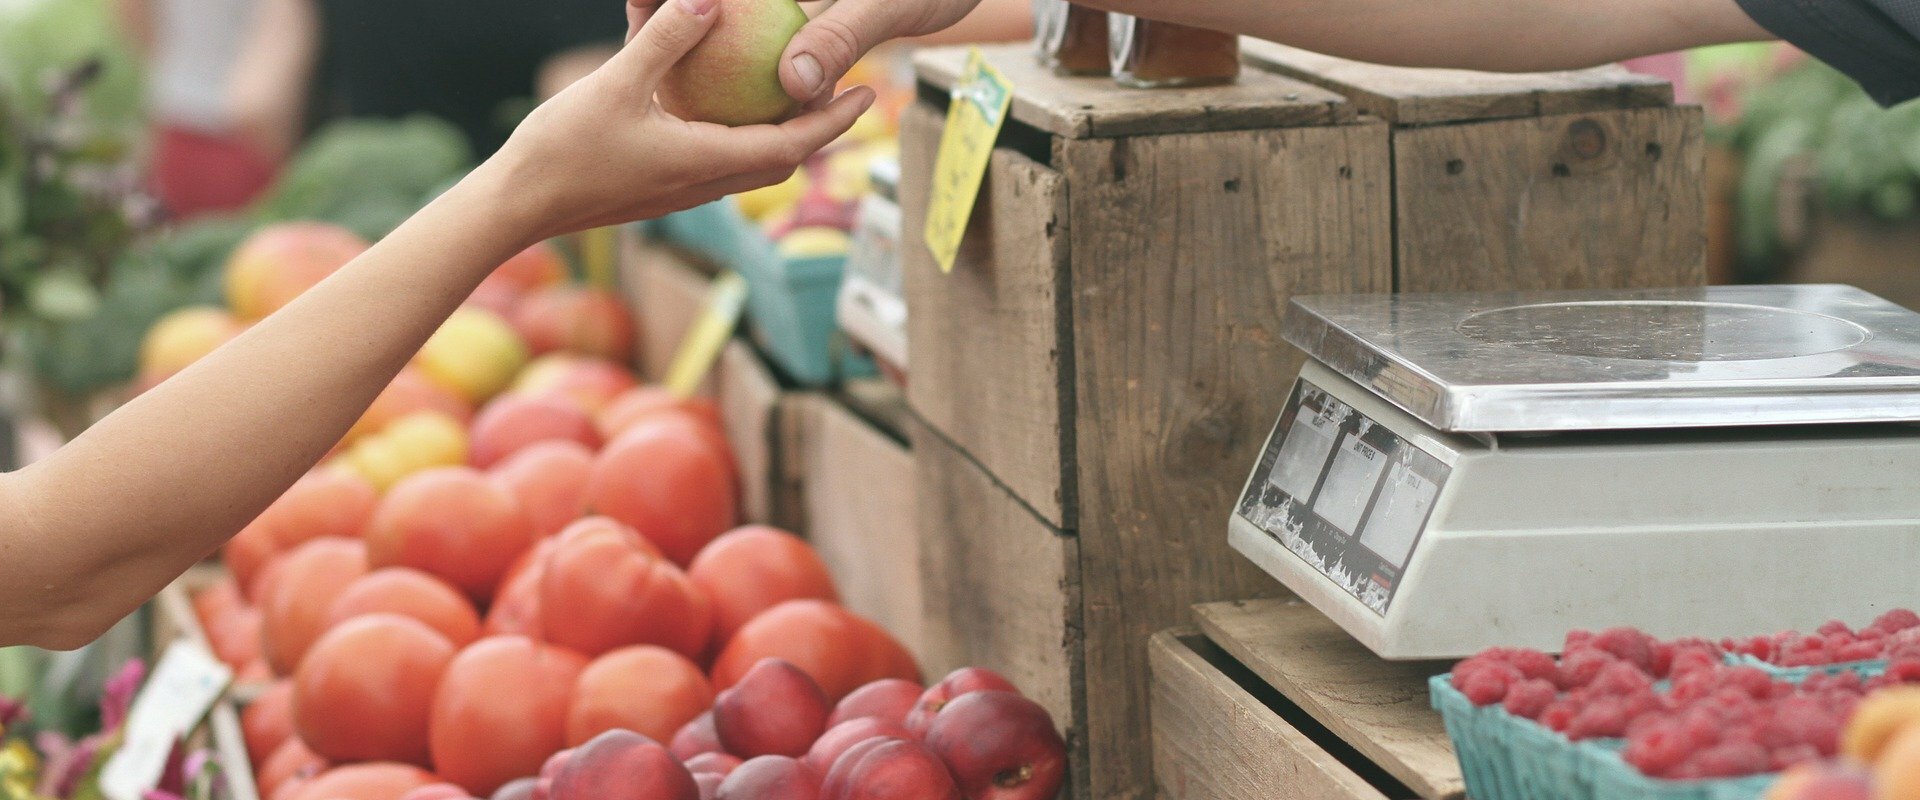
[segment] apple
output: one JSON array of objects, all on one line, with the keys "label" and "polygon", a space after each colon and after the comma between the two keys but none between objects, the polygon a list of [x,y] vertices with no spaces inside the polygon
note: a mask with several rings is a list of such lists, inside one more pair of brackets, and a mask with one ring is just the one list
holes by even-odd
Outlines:
[{"label": "apple", "polygon": [[1038,704],[1015,693],[1000,691],[975,691],[957,697],[938,712],[924,739],[926,746],[950,768],[967,800],[1049,800],[1058,794],[1066,774],[1067,749],[1048,712]]},{"label": "apple", "polygon": [[905,725],[918,739],[925,736],[935,717],[946,705],[959,697],[972,692],[983,691],[1001,691],[1018,693],[1017,688],[1006,678],[991,670],[980,667],[966,667],[954,671],[924,692],[905,720]]},{"label": "apple", "polygon": [[665,74],[657,92],[658,100],[668,112],[685,120],[736,126],[779,122],[798,112],[798,103],[784,90],[779,77],[779,61],[791,39],[809,19],[795,0],[719,0],[718,18],[703,40]]}]

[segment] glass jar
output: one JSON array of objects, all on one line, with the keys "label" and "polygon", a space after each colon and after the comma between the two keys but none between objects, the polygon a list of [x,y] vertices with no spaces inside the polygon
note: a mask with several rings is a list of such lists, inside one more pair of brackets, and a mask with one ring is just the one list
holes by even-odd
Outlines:
[{"label": "glass jar", "polygon": [[1103,76],[1109,74],[1110,64],[1109,53],[1108,13],[1060,0],[1041,0],[1041,4],[1036,6],[1038,15],[1036,29],[1044,39],[1041,47],[1042,62],[1062,76]]},{"label": "glass jar", "polygon": [[1237,79],[1241,68],[1238,35],[1114,13],[1109,22],[1111,71],[1118,83],[1133,88],[1156,88],[1216,85],[1230,83]]}]

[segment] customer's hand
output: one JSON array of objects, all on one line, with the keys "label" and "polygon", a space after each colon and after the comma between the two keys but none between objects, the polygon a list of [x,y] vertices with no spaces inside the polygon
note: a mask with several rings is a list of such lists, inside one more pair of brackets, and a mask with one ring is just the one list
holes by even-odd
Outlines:
[{"label": "customer's hand", "polygon": [[704,36],[720,13],[718,0],[667,0],[610,61],[537,108],[476,175],[494,187],[505,217],[525,225],[534,241],[580,230],[658,216],[787,179],[806,158],[844,133],[875,99],[866,87],[851,89],[824,107],[782,124],[732,127],[681,120],[660,108],[653,95],[664,74]]},{"label": "customer's hand", "polygon": [[[791,96],[804,102],[823,101],[852,66],[871,49],[891,39],[930,34],[956,24],[976,7],[981,0],[837,0],[796,35],[783,55],[779,71],[781,82]],[[628,0],[630,31],[638,29],[654,11],[675,0]]]}]

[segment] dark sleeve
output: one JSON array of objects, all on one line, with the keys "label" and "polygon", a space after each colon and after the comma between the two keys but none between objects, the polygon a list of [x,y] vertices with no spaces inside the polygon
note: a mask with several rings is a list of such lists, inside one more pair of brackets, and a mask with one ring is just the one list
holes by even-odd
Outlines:
[{"label": "dark sleeve", "polygon": [[1887,107],[1920,96],[1920,7],[1920,0],[1738,0],[1739,5],[1760,25],[1781,38],[1829,64],[1858,81],[1874,99]]},{"label": "dark sleeve", "polygon": [[550,20],[547,44],[551,54],[585,46],[602,45],[619,46],[623,41],[626,29],[625,0],[536,0],[550,11]]}]

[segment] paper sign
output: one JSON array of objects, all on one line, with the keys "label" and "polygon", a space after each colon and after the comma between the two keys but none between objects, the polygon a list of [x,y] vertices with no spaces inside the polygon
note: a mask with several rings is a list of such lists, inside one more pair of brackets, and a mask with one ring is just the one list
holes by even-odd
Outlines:
[{"label": "paper sign", "polygon": [[235,677],[231,669],[216,659],[203,645],[182,639],[170,646],[134,700],[125,725],[123,742],[104,766],[100,779],[102,791],[109,800],[141,800],[145,792],[157,785],[174,744],[198,724]]},{"label": "paper sign", "polygon": [[747,282],[735,272],[726,271],[717,278],[710,292],[706,309],[688,332],[667,374],[665,385],[674,396],[682,398],[690,397],[696,392],[737,325],[743,311],[748,292]]},{"label": "paper sign", "polygon": [[1012,86],[1002,74],[986,63],[977,47],[970,53],[965,74],[952,91],[951,104],[934,169],[925,238],[942,271],[951,273],[996,141],[1005,122],[1012,95]]}]

